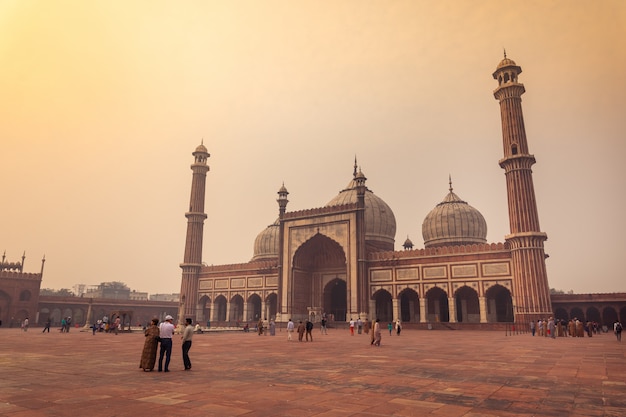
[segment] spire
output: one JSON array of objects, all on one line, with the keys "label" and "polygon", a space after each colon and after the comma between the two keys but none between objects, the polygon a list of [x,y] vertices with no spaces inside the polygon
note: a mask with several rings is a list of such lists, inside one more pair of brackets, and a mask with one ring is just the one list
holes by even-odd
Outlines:
[{"label": "spire", "polygon": [[453,190],[451,176],[449,173],[449,192],[451,192],[452,194]]},{"label": "spire", "polygon": [[357,158],[355,154],[354,164],[353,177],[356,177],[357,173]]},{"label": "spire", "polygon": [[507,57],[506,50],[507,49],[503,48],[504,54],[504,59],[508,58]]}]

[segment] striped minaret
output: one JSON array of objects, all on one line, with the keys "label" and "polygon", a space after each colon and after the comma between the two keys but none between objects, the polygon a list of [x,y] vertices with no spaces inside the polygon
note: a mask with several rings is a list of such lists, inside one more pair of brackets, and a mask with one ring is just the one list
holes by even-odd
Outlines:
[{"label": "striped minaret", "polygon": [[204,212],[206,175],[209,170],[207,161],[210,154],[202,143],[193,151],[194,161],[191,167],[193,173],[189,211],[184,214],[188,221],[184,257],[184,261],[180,266],[182,270],[182,278],[180,296],[180,308],[178,314],[178,322],[183,323],[185,318],[192,318],[194,322],[198,319],[196,315],[198,310],[197,306],[198,282],[199,273],[202,265],[203,225],[207,216]]},{"label": "striped minaret", "polygon": [[522,111],[521,96],[525,91],[524,85],[518,82],[518,76],[523,70],[512,60],[507,58],[505,51],[504,58],[499,64],[493,76],[498,82],[498,86],[494,93],[495,98],[500,102],[504,156],[498,163],[505,170],[510,224],[510,235],[505,237],[511,248],[513,283],[513,309],[516,322],[527,322],[552,315],[552,310],[546,270],[544,245],[547,235],[540,230],[531,166],[536,162],[534,156],[529,152]]}]

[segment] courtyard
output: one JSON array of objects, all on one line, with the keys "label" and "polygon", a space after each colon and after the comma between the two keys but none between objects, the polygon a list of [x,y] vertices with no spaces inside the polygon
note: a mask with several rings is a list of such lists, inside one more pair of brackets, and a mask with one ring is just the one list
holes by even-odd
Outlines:
[{"label": "courtyard", "polygon": [[287,341],[285,330],[277,331],[276,336],[259,336],[252,332],[213,332],[195,335],[190,353],[193,370],[183,371],[179,336],[175,336],[170,373],[144,372],[138,368],[144,337],[142,333],[96,334],[74,330],[62,334],[56,329],[44,334],[37,327],[27,330],[1,328],[0,333],[0,415],[13,417],[62,416],[97,416],[134,417],[159,415],[168,417],[241,416],[302,416],[331,417],[352,416],[626,416],[626,341],[618,343],[612,333],[583,338],[545,338],[524,334],[511,336],[501,332],[450,330],[404,330],[399,337],[384,331],[381,348],[370,346],[368,334],[351,336],[347,330],[332,329],[324,336],[315,328],[313,342]]}]

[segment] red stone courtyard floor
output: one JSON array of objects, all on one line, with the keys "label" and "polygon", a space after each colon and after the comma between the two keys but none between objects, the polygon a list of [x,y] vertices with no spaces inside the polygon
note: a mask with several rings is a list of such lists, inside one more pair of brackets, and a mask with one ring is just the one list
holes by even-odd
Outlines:
[{"label": "red stone courtyard floor", "polygon": [[542,338],[525,335],[506,336],[501,332],[433,330],[405,330],[400,337],[384,334],[381,348],[370,347],[368,335],[350,336],[346,330],[332,330],[324,337],[316,329],[314,343],[287,342],[284,330],[273,337],[240,332],[195,335],[190,354],[194,369],[184,372],[179,339],[175,339],[170,373],[143,372],[138,367],[143,341],[143,334],[96,334],[78,332],[41,334],[41,329],[31,328],[28,332],[3,328],[0,333],[0,415],[13,417],[30,416],[103,416],[130,417],[153,416],[180,417],[213,416],[442,416],[626,416],[626,340],[619,344],[612,334],[583,338]]}]

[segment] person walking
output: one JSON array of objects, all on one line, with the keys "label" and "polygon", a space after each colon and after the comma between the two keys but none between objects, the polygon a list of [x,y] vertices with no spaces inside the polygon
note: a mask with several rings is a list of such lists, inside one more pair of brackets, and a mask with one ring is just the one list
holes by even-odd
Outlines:
[{"label": "person walking", "polygon": [[47,332],[46,331],[46,329],[48,333],[50,332],[51,320],[51,319],[52,318],[48,317],[45,323],[45,326],[42,332],[43,333]]},{"label": "person walking", "polygon": [[275,329],[276,327],[274,319],[271,319],[269,323],[269,330],[270,336],[275,336]]},{"label": "person walking", "polygon": [[309,340],[309,336],[311,343],[313,340],[312,333],[313,327],[314,327],[312,322],[309,320],[307,320],[306,323],[305,327],[306,333],[306,339],[307,343]]},{"label": "person walking", "polygon": [[[158,372],[164,371],[165,372],[169,372],[169,365],[171,357],[172,349],[172,339],[175,328],[173,324],[173,318],[171,315],[167,315],[164,322],[159,325],[159,334],[161,346],[160,347],[158,367]],[[163,368],[163,359],[165,355],[165,365]]]},{"label": "person walking", "polygon": [[401,336],[400,335],[402,329],[402,326],[400,321],[399,318],[396,322],[396,332],[397,336]]},{"label": "person walking", "polygon": [[392,335],[393,325],[392,321],[391,323],[390,321],[387,326],[389,333],[390,337]]},{"label": "person walking", "polygon": [[292,339],[292,335],[294,331],[294,324],[290,317],[290,319],[287,324],[287,327],[288,341],[291,341]]},{"label": "person walking", "polygon": [[321,325],[320,328],[321,334],[327,334],[327,322],[326,317],[322,317],[321,321]]},{"label": "person walking", "polygon": [[[145,337],[139,368],[144,370],[144,372],[148,372],[153,371],[155,364],[158,345],[159,331],[157,318],[153,318],[149,327],[144,331]],[[95,323],[94,328],[95,330],[96,324]]]},{"label": "person walking", "polygon": [[[374,336],[374,340],[372,344],[379,347],[381,343],[382,335],[382,331],[380,325],[380,319],[376,319],[376,321],[374,324],[373,332]],[[391,323],[388,324],[391,325]]]},{"label": "person walking", "polygon": [[356,322],[357,330],[357,334],[362,334],[363,327],[363,323],[359,316]]},{"label": "person walking", "polygon": [[535,336],[536,329],[535,322],[536,321],[532,320],[530,322],[530,328],[532,336]]},{"label": "person walking", "polygon": [[618,342],[621,342],[621,335],[623,328],[622,324],[618,321],[620,320],[616,320],[614,323],[614,332],[616,336]]},{"label": "person walking", "polygon": [[351,318],[349,322],[349,325],[350,333],[353,337],[354,335],[354,333],[355,321]]},{"label": "person walking", "polygon": [[186,318],[185,327],[183,331],[183,334],[181,338],[182,342],[182,354],[184,366],[184,370],[190,370],[192,366],[189,356],[189,351],[192,345],[193,330],[192,323],[192,318]]},{"label": "person walking", "polygon": [[26,317],[23,322],[22,324],[22,328],[25,333],[28,329],[29,325],[29,319],[30,318]]}]

